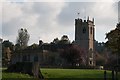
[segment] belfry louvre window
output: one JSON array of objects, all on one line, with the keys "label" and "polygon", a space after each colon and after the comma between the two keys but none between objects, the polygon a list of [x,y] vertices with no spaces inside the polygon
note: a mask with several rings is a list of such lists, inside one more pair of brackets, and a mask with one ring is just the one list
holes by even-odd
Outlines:
[{"label": "belfry louvre window", "polygon": [[92,35],[92,27],[90,27],[90,32]]},{"label": "belfry louvre window", "polygon": [[84,26],[83,31],[83,33],[86,33],[86,28]]}]

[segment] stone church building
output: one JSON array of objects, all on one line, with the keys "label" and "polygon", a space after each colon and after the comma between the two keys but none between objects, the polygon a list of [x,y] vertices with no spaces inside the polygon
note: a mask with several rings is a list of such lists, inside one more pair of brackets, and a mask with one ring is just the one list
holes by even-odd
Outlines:
[{"label": "stone church building", "polygon": [[89,16],[87,20],[83,20],[78,18],[79,19],[75,19],[75,44],[76,44],[85,49],[86,50],[88,55],[87,54],[88,60],[87,61],[88,63],[87,64],[91,66],[94,66],[95,65],[94,58],[94,40],[95,42],[94,35],[95,30],[94,26],[95,28],[94,21],[94,17],[93,20],[89,20]]}]

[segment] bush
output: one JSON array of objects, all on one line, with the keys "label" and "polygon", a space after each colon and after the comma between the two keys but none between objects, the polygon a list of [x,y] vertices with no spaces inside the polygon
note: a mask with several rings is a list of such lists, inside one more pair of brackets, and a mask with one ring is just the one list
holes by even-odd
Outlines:
[{"label": "bush", "polygon": [[8,67],[6,71],[9,72],[16,72],[28,74],[37,78],[43,78],[43,77],[40,70],[39,63],[25,62],[18,62],[15,64],[13,64]]}]

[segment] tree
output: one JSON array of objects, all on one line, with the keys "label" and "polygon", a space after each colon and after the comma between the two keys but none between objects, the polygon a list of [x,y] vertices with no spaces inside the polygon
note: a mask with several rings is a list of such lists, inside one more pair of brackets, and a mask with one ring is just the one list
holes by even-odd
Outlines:
[{"label": "tree", "polygon": [[17,45],[18,44],[22,50],[24,48],[26,47],[27,47],[27,46],[29,39],[30,35],[28,33],[27,29],[24,29],[22,28],[18,30]]},{"label": "tree", "polygon": [[[110,32],[106,34],[106,39],[108,39],[108,40],[105,45],[106,45],[106,48],[107,46],[110,51],[111,49],[111,52],[116,54],[116,60],[110,62],[114,62],[109,64],[113,64],[113,66],[116,61],[117,63],[116,64],[116,68],[118,71],[118,67],[119,69],[120,71],[120,68],[117,66],[119,66],[120,60],[119,58],[120,54],[120,23],[118,24],[117,25],[115,29],[110,31]],[[115,66],[114,66],[114,67],[115,67]]]},{"label": "tree", "polygon": [[61,38],[61,41],[60,39],[59,44],[70,44],[70,41],[67,35],[63,35]]},{"label": "tree", "polygon": [[14,44],[8,40],[4,40],[6,41],[3,41],[2,45],[3,49],[5,47],[9,47],[11,51],[12,50],[13,52],[14,48]]},{"label": "tree", "polygon": [[75,66],[77,64],[82,64],[83,57],[82,56],[84,55],[81,55],[85,53],[84,50],[82,50],[79,46],[75,45],[72,45],[68,47],[69,48],[64,49],[62,53],[60,55],[67,63],[73,65],[71,66]]},{"label": "tree", "polygon": [[40,47],[43,43],[43,41],[41,40],[39,40],[39,45]]},{"label": "tree", "polygon": [[8,40],[4,40],[6,41],[3,41],[2,46],[2,62],[3,66],[7,66],[9,63],[11,59],[11,57],[14,51],[14,44]]},{"label": "tree", "polygon": [[106,35],[106,39],[108,39],[108,40],[105,45],[107,46],[105,47],[107,47],[114,53],[120,53],[120,30],[119,26],[120,28],[120,23],[116,25],[118,26],[113,30],[112,30],[108,33]]},{"label": "tree", "polygon": [[56,38],[53,40],[53,43],[58,44],[59,40],[60,39]]},{"label": "tree", "polygon": [[106,43],[102,42],[95,41],[95,52],[96,50],[99,54],[103,54],[105,52],[106,46],[105,48],[105,44]]}]

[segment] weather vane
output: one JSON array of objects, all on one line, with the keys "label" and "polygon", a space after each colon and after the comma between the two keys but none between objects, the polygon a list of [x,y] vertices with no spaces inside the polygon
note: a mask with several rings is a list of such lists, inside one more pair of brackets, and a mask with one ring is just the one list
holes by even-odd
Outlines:
[{"label": "weather vane", "polygon": [[80,13],[78,12],[77,14],[79,19]]}]

